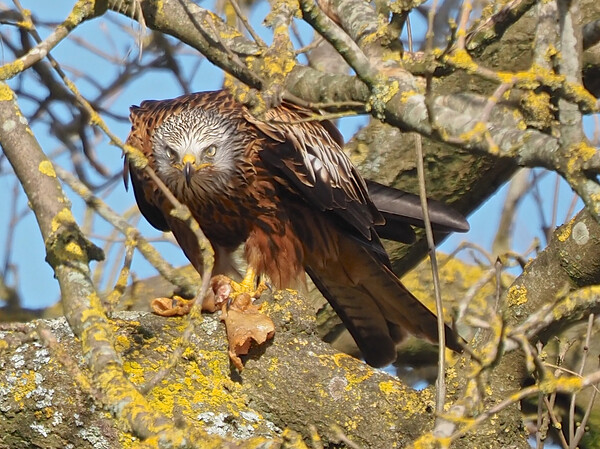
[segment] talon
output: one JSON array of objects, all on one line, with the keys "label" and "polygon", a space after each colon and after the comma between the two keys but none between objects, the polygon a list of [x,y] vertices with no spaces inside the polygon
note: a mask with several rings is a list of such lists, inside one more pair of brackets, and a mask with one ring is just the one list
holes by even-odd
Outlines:
[{"label": "talon", "polygon": [[235,299],[238,296],[242,294],[248,294],[252,298],[259,298],[264,291],[268,289],[268,288],[264,281],[261,281],[256,287],[258,276],[253,268],[249,267],[243,280],[239,283],[232,280],[230,282],[232,292],[230,297]]}]

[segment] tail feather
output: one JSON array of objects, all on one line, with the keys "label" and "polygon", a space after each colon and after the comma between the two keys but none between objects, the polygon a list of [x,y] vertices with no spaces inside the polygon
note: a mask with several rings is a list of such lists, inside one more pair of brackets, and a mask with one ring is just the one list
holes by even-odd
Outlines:
[{"label": "tail feather", "polygon": [[351,286],[345,285],[337,280],[333,279],[321,270],[317,272],[310,267],[306,267],[307,272],[317,287],[329,302],[356,342],[366,362],[370,365],[376,367],[383,367],[393,362],[396,357],[395,342],[391,336],[387,322],[380,310],[375,299]]},{"label": "tail feather", "polygon": [[[423,213],[419,196],[390,187],[381,184],[371,180],[366,180],[367,185],[371,199],[386,221],[384,225],[376,226],[377,234],[383,238],[411,244],[414,240],[415,236],[410,225],[424,227]],[[469,225],[465,218],[459,213],[443,203],[432,199],[428,199],[428,208],[433,230],[439,232],[465,232],[469,230]]]},{"label": "tail feather", "polygon": [[[347,327],[359,347],[366,362],[373,366],[384,366],[394,361],[396,357],[396,346],[407,332],[426,338],[434,342],[438,340],[437,317],[408,291],[394,274],[365,248],[357,244],[352,239],[341,237],[339,241],[341,256],[337,262],[317,267],[307,266],[306,271]],[[453,350],[461,351],[457,335],[446,325],[446,345]]]}]

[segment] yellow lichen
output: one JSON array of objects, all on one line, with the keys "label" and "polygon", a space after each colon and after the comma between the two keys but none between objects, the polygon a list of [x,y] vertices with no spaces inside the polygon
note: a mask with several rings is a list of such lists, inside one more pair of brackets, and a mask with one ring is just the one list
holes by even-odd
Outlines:
[{"label": "yellow lichen", "polygon": [[478,67],[471,57],[467,51],[463,49],[457,50],[447,57],[447,61],[456,67],[464,69],[468,72],[472,72],[476,71]]},{"label": "yellow lichen", "polygon": [[515,306],[521,305],[527,302],[527,288],[524,286],[513,286],[509,288],[507,295],[507,303],[510,307]]},{"label": "yellow lichen", "polygon": [[533,91],[525,91],[525,92],[521,100],[521,104],[525,110],[526,110],[533,116],[535,120],[540,121],[544,126],[549,126],[554,119],[554,114],[552,108],[550,95],[546,92],[542,92],[538,93]]},{"label": "yellow lichen", "polygon": [[344,428],[347,430],[356,430],[358,426],[356,420],[346,420],[344,423]]},{"label": "yellow lichen", "polygon": [[572,220],[561,227],[560,227],[557,233],[557,238],[560,242],[564,242],[570,237],[572,229],[573,224],[573,220]]},{"label": "yellow lichen", "polygon": [[575,393],[579,391],[583,388],[583,382],[582,378],[574,376],[565,376],[558,378],[556,382],[556,386],[559,391],[571,393]]},{"label": "yellow lichen", "polygon": [[73,241],[69,241],[65,246],[65,250],[71,258],[80,259],[83,257],[85,253],[79,244]]},{"label": "yellow lichen", "polygon": [[581,163],[590,160],[597,152],[596,148],[592,147],[588,145],[583,142],[570,146],[567,152],[568,156],[567,171],[567,175],[577,174]]},{"label": "yellow lichen", "polygon": [[[451,258],[439,252],[438,257],[440,279],[443,285],[456,285],[460,288],[465,288],[476,283],[484,275],[484,271],[481,267],[474,265],[470,265],[455,258]],[[426,259],[419,268],[410,272],[402,278],[402,281],[412,293],[416,295],[430,310],[435,311],[435,299],[430,287],[432,283],[432,279],[430,262]],[[492,280],[480,289],[471,301],[471,307],[475,310],[485,310],[489,300],[495,293],[495,287]],[[445,310],[453,307],[460,301],[456,297],[442,293]],[[512,277],[506,275],[503,276],[508,284],[512,283]]]},{"label": "yellow lichen", "polygon": [[479,122],[474,125],[472,129],[464,133],[463,133],[458,137],[465,142],[477,141],[482,139],[484,135],[487,131],[487,124],[483,122]]},{"label": "yellow lichen", "polygon": [[348,390],[352,389],[355,385],[363,382],[368,379],[373,375],[373,370],[368,369],[362,374],[357,374],[357,372],[351,371],[347,373],[346,378],[348,381],[348,385],[344,389]]},{"label": "yellow lichen", "polygon": [[341,367],[345,366],[345,361],[349,359],[351,360],[355,359],[353,357],[344,353],[337,353],[332,356],[328,355],[319,356],[319,358],[325,358],[323,359],[333,360],[333,361],[337,367]]},{"label": "yellow lichen", "polygon": [[414,442],[412,446],[415,449],[432,449],[440,447],[444,448],[450,446],[451,440],[450,438],[445,438],[437,437],[430,433],[425,433]]},{"label": "yellow lichen", "polygon": [[16,383],[14,393],[14,401],[19,404],[20,407],[24,407],[24,400],[28,394],[30,394],[36,388],[35,377],[35,371],[31,370],[27,370],[21,374],[19,378]]},{"label": "yellow lichen", "polygon": [[89,123],[92,125],[99,125],[103,123],[102,119],[101,118],[98,113],[94,111],[90,111]]},{"label": "yellow lichen", "polygon": [[446,370],[446,380],[449,384],[450,383],[459,378],[459,377],[458,373],[456,369],[452,367],[451,367]]},{"label": "yellow lichen", "polygon": [[87,18],[91,18],[94,13],[95,6],[97,6],[95,0],[78,0],[71,11],[69,15],[65,20],[61,26],[68,28],[73,28]]},{"label": "yellow lichen", "polygon": [[397,80],[391,82],[387,79],[382,82],[384,82],[385,88],[378,93],[377,97],[377,101],[384,106],[400,91],[400,86]]},{"label": "yellow lichen", "polygon": [[64,208],[52,219],[51,226],[51,231],[56,232],[59,228],[62,225],[75,223],[75,220],[71,212],[68,208]]},{"label": "yellow lichen", "polygon": [[406,90],[408,91],[403,91],[400,96],[400,100],[402,103],[406,103],[411,97],[418,94],[419,93],[413,90]]},{"label": "yellow lichen", "polygon": [[52,163],[48,160],[44,160],[38,165],[38,170],[43,174],[50,177],[56,178],[56,174],[53,167]]},{"label": "yellow lichen", "polygon": [[[426,389],[417,393],[411,389],[403,387],[400,383],[392,380],[379,382],[379,387],[380,391],[385,394],[388,401],[397,404],[402,405],[402,416],[409,417],[412,415],[423,413],[426,407],[433,402],[433,397],[430,389]],[[393,422],[397,419],[397,416],[393,416],[390,412],[390,416],[386,416],[388,421]]]},{"label": "yellow lichen", "polygon": [[380,391],[386,394],[390,394],[396,390],[396,388],[394,382],[390,381],[384,381],[379,383],[379,387]]},{"label": "yellow lichen", "polygon": [[18,26],[26,30],[30,30],[33,29],[33,23],[29,20],[23,20],[25,21],[20,21],[16,22],[17,26]]},{"label": "yellow lichen", "polygon": [[[11,63],[6,64],[0,67],[0,80],[5,80],[13,77],[23,71],[25,67],[24,63],[20,58]],[[5,98],[0,92],[0,101],[3,101],[12,99],[12,95],[10,98]]]},{"label": "yellow lichen", "polygon": [[366,34],[361,38],[361,45],[367,45],[373,44],[382,38],[386,38],[387,26],[387,22],[380,19],[379,21],[379,25],[374,28],[374,32]]},{"label": "yellow lichen", "polygon": [[115,342],[115,349],[119,352],[123,352],[129,349],[130,349],[130,342],[128,338],[122,335],[120,335],[116,337]]},{"label": "yellow lichen", "polygon": [[516,109],[514,109],[512,113],[513,117],[517,122],[517,125],[516,125],[518,129],[524,131],[527,127],[527,125],[520,111]]},{"label": "yellow lichen", "polygon": [[[204,403],[214,408],[225,408],[227,412],[235,416],[239,416],[239,411],[247,409],[246,404],[246,397],[241,392],[242,386],[231,381],[229,377],[229,362],[222,352],[200,351],[195,351],[196,355],[203,360],[208,361],[208,373],[205,368],[201,369],[196,363],[190,363],[185,366],[186,371],[184,376],[179,382],[175,384],[166,380],[151,390],[148,396],[149,402],[163,412],[171,414],[174,406],[176,406],[190,415],[198,405]],[[143,368],[138,362],[127,362],[124,367],[137,384],[136,380],[143,377],[144,373],[153,372],[160,368],[160,364],[148,367],[145,359]]]},{"label": "yellow lichen", "polygon": [[14,96],[14,94],[12,90],[7,84],[2,82],[1,84],[0,82],[0,101],[9,101],[13,100]]},{"label": "yellow lichen", "polygon": [[142,385],[145,381],[145,376],[147,367],[143,367],[140,363],[130,360],[126,360],[123,364],[123,368],[124,372],[128,375],[129,380],[136,385]]},{"label": "yellow lichen", "polygon": [[597,111],[596,99],[582,84],[566,82],[564,87],[566,92],[575,98],[575,100],[586,105],[587,109],[591,111]]},{"label": "yellow lichen", "polygon": [[267,76],[281,78],[287,76],[292,70],[296,64],[294,59],[291,56],[291,54],[287,54],[283,56],[278,55],[274,54],[270,54],[264,56],[263,63],[263,68],[264,72]]}]

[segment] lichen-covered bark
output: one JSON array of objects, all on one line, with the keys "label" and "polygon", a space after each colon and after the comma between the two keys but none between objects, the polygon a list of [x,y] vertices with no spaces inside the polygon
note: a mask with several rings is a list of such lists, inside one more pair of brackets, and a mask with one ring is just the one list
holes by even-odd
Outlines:
[{"label": "lichen-covered bark", "polygon": [[[512,328],[518,325],[548,304],[552,304],[565,295],[580,288],[600,283],[600,225],[584,209],[570,222],[557,229],[547,248],[525,267],[524,271],[506,291],[503,298],[502,312],[508,326]],[[523,387],[532,374],[527,369],[524,353],[518,349],[503,356],[485,378],[490,387],[487,395],[483,398],[485,408],[490,408]],[[500,412],[496,418],[485,423],[475,432],[464,437],[464,442],[472,447],[509,447],[507,442],[518,434],[525,434],[518,403]],[[546,340],[550,336],[559,335],[561,328],[568,324],[572,324],[571,320],[557,317],[557,321],[536,336],[535,340]],[[494,339],[492,331],[481,331],[472,343],[477,353]],[[465,359],[457,369],[468,371],[475,367]],[[502,439],[490,446],[490,438],[495,434]],[[596,299],[591,312],[599,313],[598,303]],[[464,390],[465,385],[461,385],[456,391]],[[564,301],[569,301],[568,295]]]},{"label": "lichen-covered bark", "polygon": [[[224,328],[216,315],[205,316],[183,358],[169,375],[146,395],[147,402],[156,410],[211,433],[241,439],[258,436],[278,439],[283,428],[290,428],[309,436],[309,425],[315,425],[325,442],[335,440],[335,425],[340,426],[349,437],[365,448],[402,447],[433,426],[433,399],[431,390],[416,392],[394,377],[373,369],[356,359],[334,351],[314,335],[315,321],[310,308],[292,292],[282,292],[265,302],[264,309],[276,322],[277,333],[272,343],[253,351],[245,359],[245,369],[239,374],[229,363]],[[97,407],[66,372],[54,353],[41,345],[34,333],[35,321],[12,331],[2,330],[0,335],[6,344],[0,345],[0,447],[23,448],[36,444],[46,448],[60,448],[70,444],[76,447],[132,447],[137,440]],[[167,357],[179,343],[185,320],[178,318],[167,319],[141,312],[119,312],[111,323],[116,336],[116,348],[130,381],[139,386],[148,381],[166,361]],[[81,370],[86,370],[78,344],[63,318],[44,322],[54,333],[67,354],[71,355]]]},{"label": "lichen-covered bark", "polygon": [[[277,439],[283,428],[290,428],[308,436],[310,424],[316,425],[325,442],[336,440],[333,425],[339,425],[348,436],[365,448],[404,447],[433,428],[433,396],[430,388],[418,393],[394,377],[372,369],[356,359],[337,353],[317,338],[313,306],[289,292],[280,292],[273,298],[265,296],[263,310],[275,320],[277,331],[274,342],[254,350],[245,359],[245,370],[239,375],[229,363],[224,328],[215,315],[204,316],[190,347],[171,373],[145,396],[149,404],[164,414],[209,432],[242,439],[257,435]],[[34,323],[4,328],[0,335],[0,444],[16,448],[43,443],[43,447],[129,447],[140,442],[126,432],[107,414],[99,409],[59,362],[56,353],[43,347],[33,332]],[[166,362],[169,355],[180,342],[186,320],[179,318],[167,319],[140,312],[119,312],[111,322],[118,352],[129,379],[138,387],[149,380]],[[456,448],[487,447],[527,447],[526,435],[521,425],[521,414],[516,405],[453,444]],[[485,406],[489,407],[517,391],[525,375],[522,353],[513,352],[491,373]],[[71,355],[81,370],[85,371],[79,345],[63,319],[45,322],[53,331],[66,353]],[[466,374],[472,371],[468,359],[462,358],[448,372],[450,392],[456,398],[461,397]],[[458,270],[446,264],[442,273],[447,282],[465,286],[481,274]],[[572,228],[557,234],[554,251],[571,238],[578,249],[582,242],[579,230],[572,238]],[[423,295],[430,280],[426,276],[407,280],[414,290],[420,283],[423,290],[415,293]],[[509,302],[511,307],[540,304],[544,300],[535,296],[526,301]],[[475,303],[479,308],[480,301],[489,301],[494,289],[488,288]],[[547,266],[536,267],[534,262],[528,275]],[[588,261],[598,256],[584,251]],[[550,264],[560,269],[560,259]],[[590,227],[593,237],[599,231]]]}]

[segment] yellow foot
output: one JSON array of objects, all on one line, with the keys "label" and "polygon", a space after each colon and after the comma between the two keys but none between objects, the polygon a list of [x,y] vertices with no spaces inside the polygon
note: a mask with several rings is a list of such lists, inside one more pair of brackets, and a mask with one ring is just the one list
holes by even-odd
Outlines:
[{"label": "yellow foot", "polygon": [[173,298],[168,298],[164,297],[156,298],[151,302],[151,309],[155,314],[166,317],[177,316],[182,316],[189,313],[194,303],[194,299],[187,300],[178,296],[174,296]]},{"label": "yellow foot", "polygon": [[259,298],[264,291],[268,288],[264,281],[261,281],[257,287],[256,283],[257,277],[254,271],[250,269],[248,269],[247,273],[243,280],[239,283],[232,280],[230,282],[232,289],[231,297],[234,298],[245,294],[252,298]]},{"label": "yellow foot", "polygon": [[266,284],[262,280],[257,287],[257,282],[258,276],[254,269],[248,267],[246,274],[243,280],[239,283],[231,280],[231,284],[233,291],[232,297],[236,297],[242,294],[248,294],[252,298],[259,298],[260,296],[267,288]]}]

